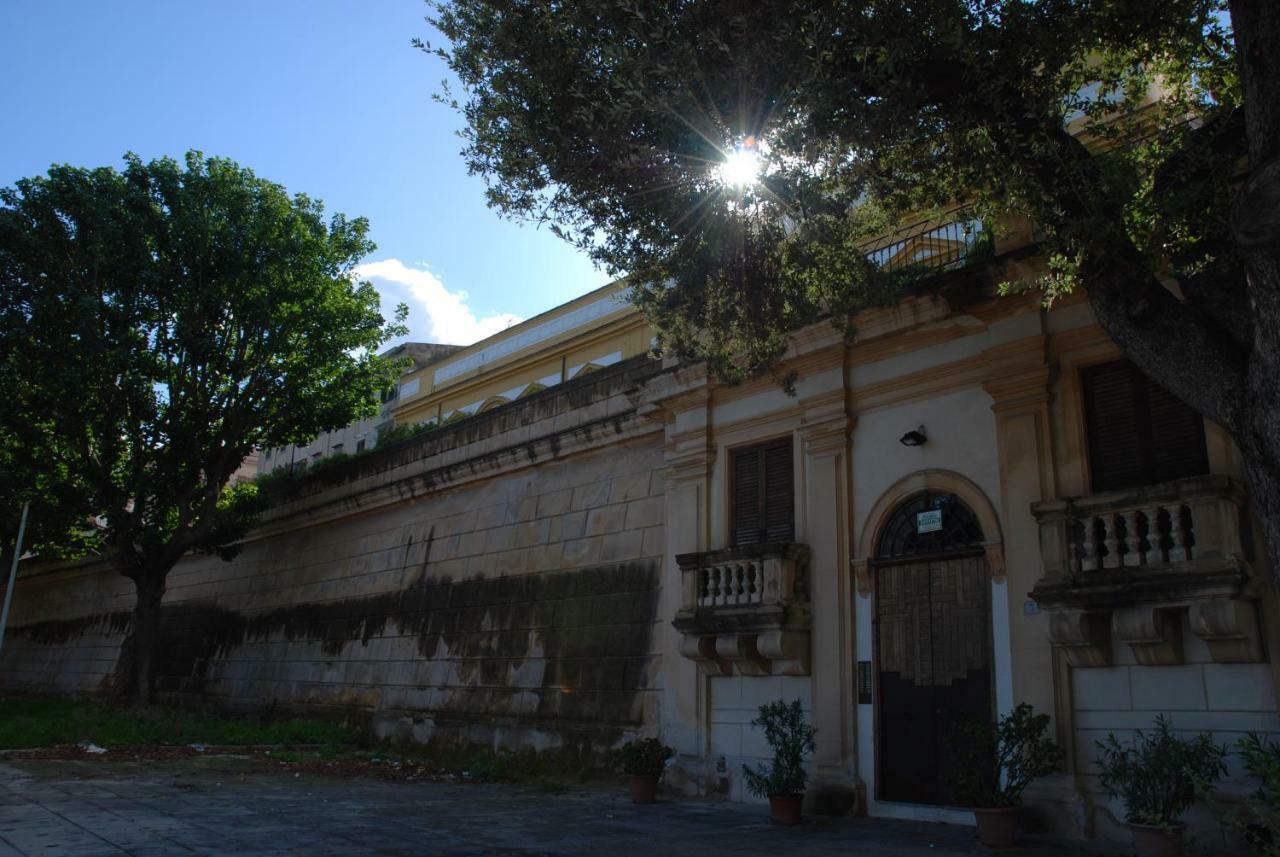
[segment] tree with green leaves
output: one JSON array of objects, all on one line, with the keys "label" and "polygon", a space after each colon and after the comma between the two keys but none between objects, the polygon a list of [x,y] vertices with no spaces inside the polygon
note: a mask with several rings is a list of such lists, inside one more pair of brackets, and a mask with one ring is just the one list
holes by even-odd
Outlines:
[{"label": "tree with green leaves", "polygon": [[[488,181],[489,203],[510,216],[547,223],[611,270],[631,275],[635,299],[660,331],[661,346],[683,358],[702,360],[724,381],[767,370],[778,362],[791,330],[826,317],[847,326],[859,310],[929,285],[886,270],[866,255],[867,241],[897,223],[964,204],[984,223],[1023,217],[1035,223],[1044,275],[1003,286],[1043,289],[1046,301],[1080,287],[1109,335],[1140,370],[1228,431],[1242,451],[1274,568],[1280,572],[1280,61],[1280,5],[1271,0],[935,0],[899,4],[865,0],[542,3],[537,0],[453,0],[435,4],[431,21],[448,41],[443,47],[417,42],[449,63],[465,91],[440,95],[465,116],[465,160]],[[745,157],[759,181],[742,182],[732,167]]]},{"label": "tree with green leaves", "polygon": [[394,381],[399,368],[376,355],[380,344],[404,331],[402,305],[391,322],[383,318],[374,286],[354,280],[353,267],[372,250],[366,221],[337,214],[325,220],[321,203],[258,177],[234,162],[189,152],[183,165],[166,158],[146,163],[129,154],[123,170],[59,167],[0,191],[0,421],[1,497],[15,529],[20,502],[30,498],[41,554],[72,550],[85,538],[135,584],[132,694],[149,699],[160,609],[167,575],[183,556],[197,550],[231,557],[264,503],[253,483],[229,484],[231,476],[253,449],[301,442],[376,411],[378,392]]}]

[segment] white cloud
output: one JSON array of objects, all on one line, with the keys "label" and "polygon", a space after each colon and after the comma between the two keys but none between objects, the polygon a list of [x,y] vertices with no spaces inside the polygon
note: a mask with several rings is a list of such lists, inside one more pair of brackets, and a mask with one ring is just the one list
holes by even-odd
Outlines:
[{"label": "white cloud", "polygon": [[383,314],[388,316],[397,303],[405,302],[409,307],[410,340],[461,345],[467,345],[494,334],[521,320],[518,316],[506,313],[478,317],[468,305],[466,291],[449,291],[438,277],[428,270],[409,266],[394,258],[361,264],[355,270],[356,278],[373,282],[382,297]]}]

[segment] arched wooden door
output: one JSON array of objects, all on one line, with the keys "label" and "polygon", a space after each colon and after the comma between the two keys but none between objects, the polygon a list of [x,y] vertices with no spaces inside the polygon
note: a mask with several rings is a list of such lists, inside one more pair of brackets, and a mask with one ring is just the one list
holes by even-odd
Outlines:
[{"label": "arched wooden door", "polygon": [[956,805],[952,792],[954,747],[959,730],[967,720],[992,720],[991,589],[981,527],[972,511],[954,495],[925,491],[908,498],[890,515],[877,544],[875,599],[877,676],[877,797],[881,800],[931,804]]}]

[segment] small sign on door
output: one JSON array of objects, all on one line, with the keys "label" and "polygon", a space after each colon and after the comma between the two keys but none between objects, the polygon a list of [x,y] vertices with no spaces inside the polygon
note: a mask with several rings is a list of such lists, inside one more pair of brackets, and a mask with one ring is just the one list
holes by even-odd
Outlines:
[{"label": "small sign on door", "polygon": [[922,512],[916,514],[916,528],[918,534],[940,531],[942,528],[942,509],[934,509]]}]

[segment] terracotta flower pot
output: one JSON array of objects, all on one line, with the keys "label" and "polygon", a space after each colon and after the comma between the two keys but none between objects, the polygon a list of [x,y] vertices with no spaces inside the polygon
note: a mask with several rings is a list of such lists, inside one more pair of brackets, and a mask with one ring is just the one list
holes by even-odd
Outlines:
[{"label": "terracotta flower pot", "polygon": [[630,776],[630,789],[632,802],[636,804],[650,804],[655,802],[659,778],[659,774],[640,774]]},{"label": "terracotta flower pot", "polygon": [[1020,816],[1018,807],[974,807],[974,812],[978,837],[982,844],[994,848],[1011,848],[1016,842],[1019,826]]},{"label": "terracotta flower pot", "polygon": [[1127,824],[1132,833],[1136,852],[1139,857],[1180,857],[1183,853],[1183,834],[1186,827],[1185,823],[1178,822],[1167,826],[1131,823]]},{"label": "terracotta flower pot", "polygon": [[771,818],[774,823],[782,825],[795,825],[800,823],[803,794],[787,794],[785,795],[770,795],[769,799]]}]

